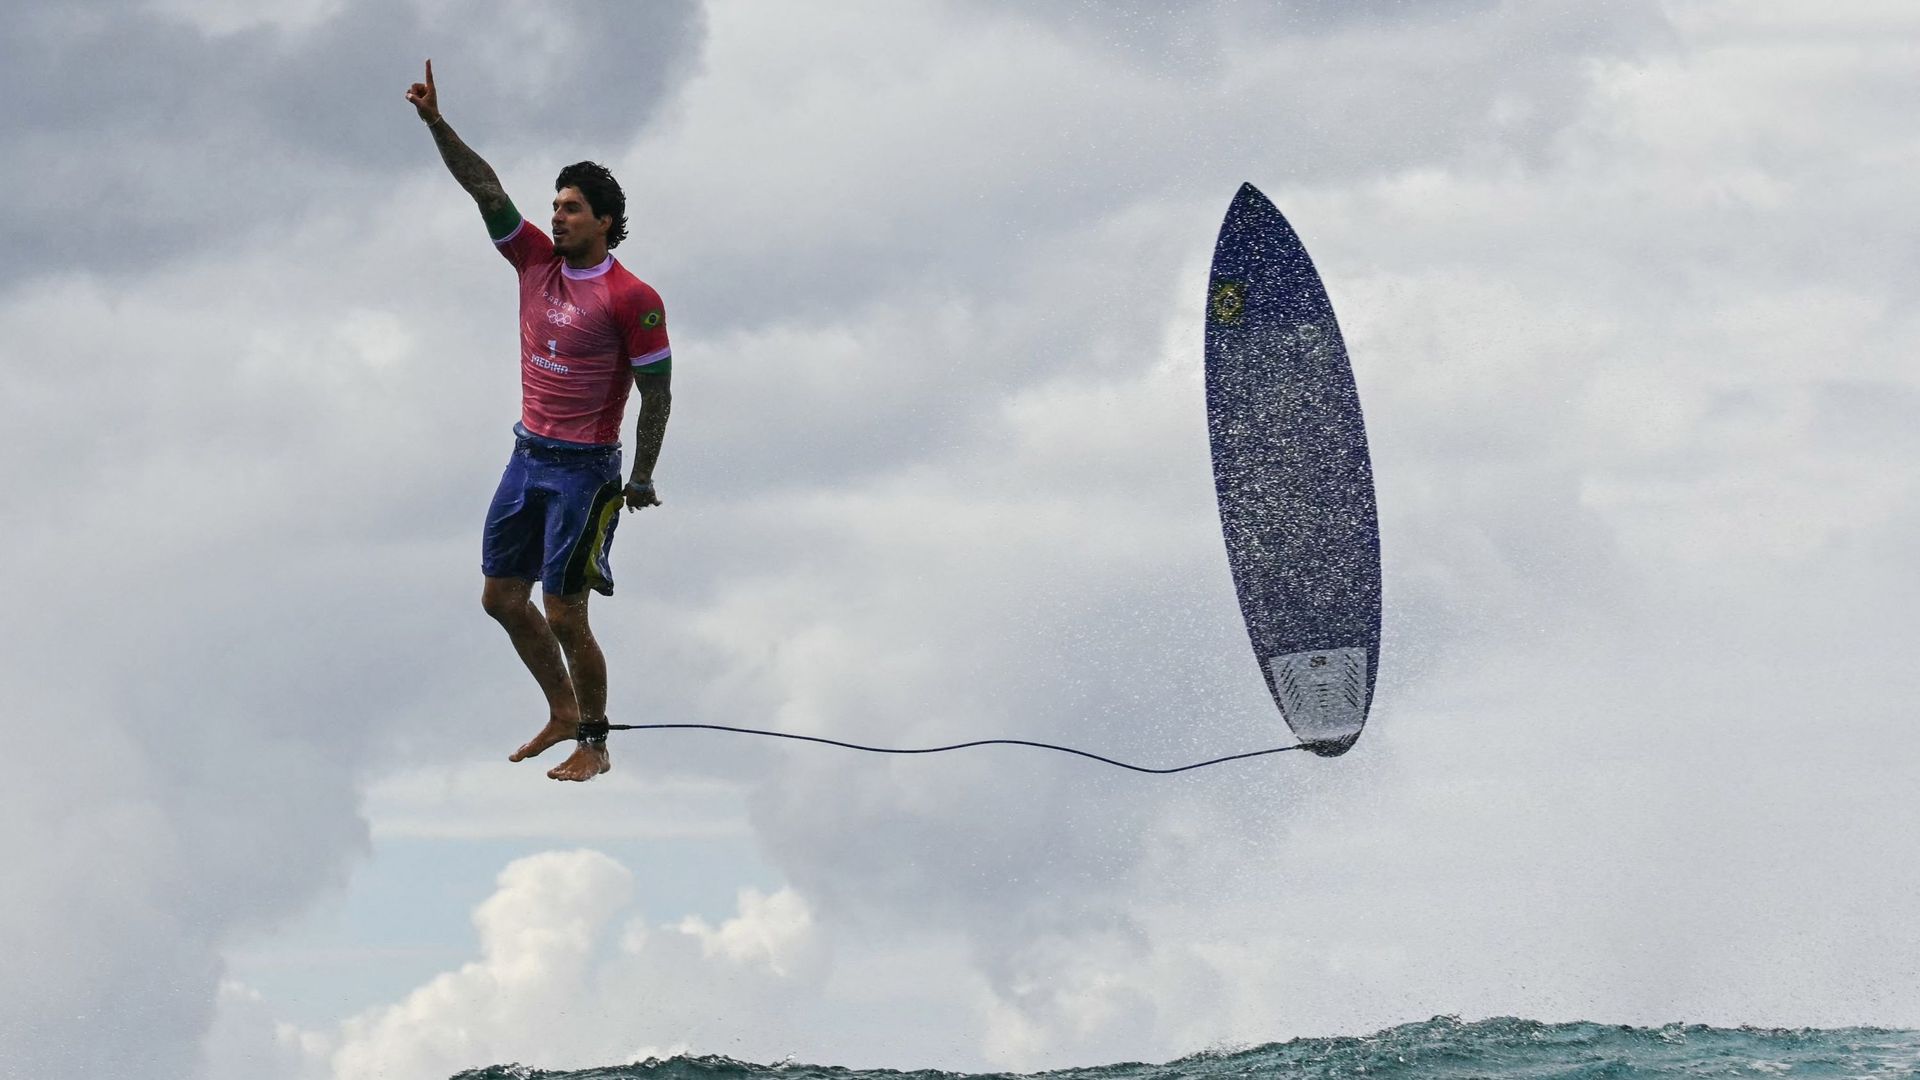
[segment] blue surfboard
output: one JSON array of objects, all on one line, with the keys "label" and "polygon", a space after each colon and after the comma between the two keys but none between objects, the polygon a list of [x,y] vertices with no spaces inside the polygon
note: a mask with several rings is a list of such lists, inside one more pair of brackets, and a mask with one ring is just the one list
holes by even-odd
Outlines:
[{"label": "blue surfboard", "polygon": [[1255,657],[1283,718],[1308,749],[1335,757],[1353,746],[1366,722],[1377,674],[1381,618],[1381,574],[1377,509],[1368,447],[1356,385],[1330,300],[1299,237],[1275,206],[1251,184],[1244,184],[1226,213],[1217,241],[1209,283],[1205,337],[1206,399],[1216,492],[1231,573]]}]

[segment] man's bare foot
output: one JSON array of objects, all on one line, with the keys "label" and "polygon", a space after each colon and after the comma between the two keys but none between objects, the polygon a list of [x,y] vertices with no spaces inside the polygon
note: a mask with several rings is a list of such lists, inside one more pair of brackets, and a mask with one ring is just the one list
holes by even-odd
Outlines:
[{"label": "man's bare foot", "polygon": [[536,736],[524,744],[509,757],[510,762],[518,762],[537,755],[562,742],[573,741],[578,735],[579,724],[577,718],[563,717],[554,715]]},{"label": "man's bare foot", "polygon": [[547,772],[550,779],[569,781],[587,781],[611,770],[610,757],[604,745],[594,745],[580,744],[564,762]]}]

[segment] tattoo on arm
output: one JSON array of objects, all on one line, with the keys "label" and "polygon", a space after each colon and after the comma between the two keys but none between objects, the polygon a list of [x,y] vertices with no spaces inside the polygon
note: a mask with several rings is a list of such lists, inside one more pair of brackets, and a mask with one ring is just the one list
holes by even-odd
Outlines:
[{"label": "tattoo on arm", "polygon": [[636,385],[641,395],[641,407],[637,427],[634,454],[634,475],[638,478],[650,477],[657,462],[671,409],[670,375],[637,375]]},{"label": "tattoo on arm", "polygon": [[462,141],[443,117],[429,127],[443,160],[454,177],[476,202],[484,213],[493,213],[503,208],[509,201],[496,174],[490,165]]}]

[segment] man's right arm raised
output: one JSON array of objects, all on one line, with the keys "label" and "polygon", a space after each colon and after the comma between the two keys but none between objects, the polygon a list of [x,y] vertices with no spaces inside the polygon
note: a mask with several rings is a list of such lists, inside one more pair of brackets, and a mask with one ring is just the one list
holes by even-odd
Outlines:
[{"label": "man's right arm raised", "polygon": [[427,123],[442,157],[450,172],[478,205],[493,235],[498,236],[503,225],[509,227],[517,223],[518,216],[492,167],[460,139],[440,113],[430,59],[425,66],[425,82],[412,84],[406,94],[407,100],[414,105],[421,119]]}]

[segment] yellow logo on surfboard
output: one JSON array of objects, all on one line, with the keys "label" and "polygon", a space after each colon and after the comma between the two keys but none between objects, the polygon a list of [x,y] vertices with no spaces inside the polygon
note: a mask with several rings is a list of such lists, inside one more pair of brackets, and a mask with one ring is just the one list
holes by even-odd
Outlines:
[{"label": "yellow logo on surfboard", "polygon": [[1237,323],[1245,312],[1245,286],[1237,282],[1224,282],[1214,288],[1209,303],[1209,313],[1216,322],[1227,324]]}]

